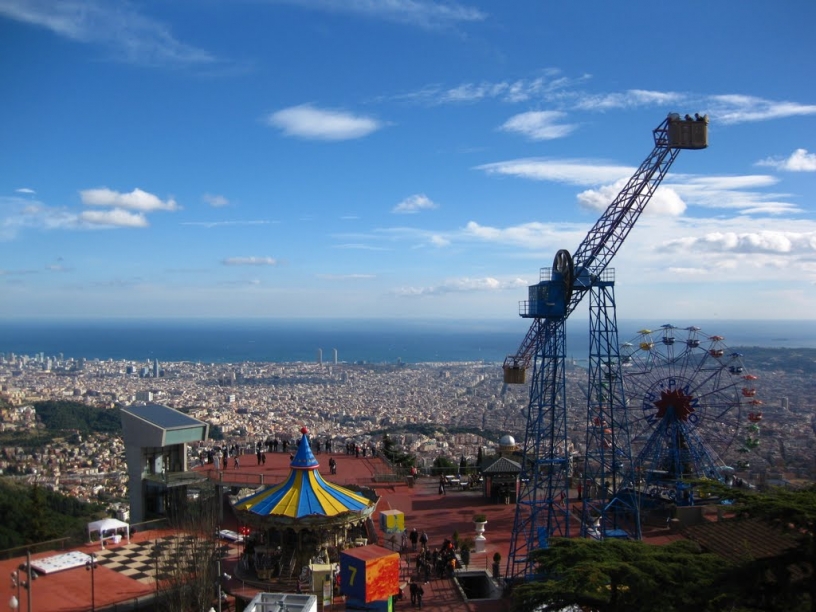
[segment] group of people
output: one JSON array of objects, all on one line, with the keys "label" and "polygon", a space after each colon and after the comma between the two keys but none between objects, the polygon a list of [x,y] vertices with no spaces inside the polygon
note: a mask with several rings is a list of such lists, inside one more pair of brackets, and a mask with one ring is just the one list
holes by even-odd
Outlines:
[{"label": "group of people", "polygon": [[410,544],[410,551],[417,553],[415,561],[415,572],[409,584],[409,588],[412,606],[422,607],[422,600],[424,593],[422,583],[428,583],[434,577],[440,578],[453,577],[455,568],[460,567],[456,554],[455,544],[451,540],[446,538],[440,548],[436,548],[431,551],[428,546],[429,537],[425,531],[421,532],[414,527],[410,531],[404,530],[402,536],[402,552],[408,553]]}]

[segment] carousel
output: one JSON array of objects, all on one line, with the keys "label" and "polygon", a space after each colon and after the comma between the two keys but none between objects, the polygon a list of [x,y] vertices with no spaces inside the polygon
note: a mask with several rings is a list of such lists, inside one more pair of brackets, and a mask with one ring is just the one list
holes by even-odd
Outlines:
[{"label": "carousel", "polygon": [[319,464],[311,450],[307,428],[303,426],[297,451],[292,460],[288,477],[281,483],[264,488],[236,501],[233,507],[238,520],[249,527],[251,535],[246,544],[246,557],[249,566],[262,579],[291,576],[304,567],[319,560],[324,563],[336,563],[342,548],[367,543],[367,524],[376,507],[379,498],[369,489],[352,490],[324,480],[318,470]]}]

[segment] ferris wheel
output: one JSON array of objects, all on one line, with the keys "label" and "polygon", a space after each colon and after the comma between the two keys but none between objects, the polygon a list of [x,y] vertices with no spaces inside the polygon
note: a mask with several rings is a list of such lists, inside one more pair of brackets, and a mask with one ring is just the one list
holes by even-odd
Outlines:
[{"label": "ferris wheel", "polygon": [[629,419],[629,431],[638,480],[653,493],[663,487],[671,499],[682,490],[688,496],[691,489],[682,482],[703,478],[728,482],[736,468],[747,467],[747,455],[759,447],[761,401],[756,397],[755,376],[746,372],[740,354],[728,349],[722,336],[705,334],[697,327],[678,328],[672,325],[664,325],[655,331],[643,328],[635,339],[621,346],[620,354]]}]

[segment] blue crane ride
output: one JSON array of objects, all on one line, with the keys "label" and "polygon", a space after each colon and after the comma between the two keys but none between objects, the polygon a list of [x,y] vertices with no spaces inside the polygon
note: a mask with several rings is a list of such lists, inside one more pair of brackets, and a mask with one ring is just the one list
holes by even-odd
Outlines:
[{"label": "blue crane ride", "polygon": [[653,132],[655,147],[598,220],[572,255],[566,250],[558,250],[551,268],[542,270],[540,283],[529,287],[528,300],[520,304],[520,316],[534,320],[515,355],[507,357],[503,366],[505,384],[524,384],[528,366],[533,365],[518,496],[506,572],[507,581],[526,581],[535,571],[529,552],[546,547],[549,537],[570,537],[569,480],[572,473],[572,458],[568,448],[565,355],[567,318],[586,295],[590,294],[590,345],[587,400],[587,447],[580,476],[583,489],[582,514],[580,518],[580,535],[604,538],[628,535],[623,522],[639,536],[639,513],[632,484],[632,465],[620,364],[614,296],[614,270],[607,268],[681,150],[708,147],[708,116],[684,116],[672,113]]}]

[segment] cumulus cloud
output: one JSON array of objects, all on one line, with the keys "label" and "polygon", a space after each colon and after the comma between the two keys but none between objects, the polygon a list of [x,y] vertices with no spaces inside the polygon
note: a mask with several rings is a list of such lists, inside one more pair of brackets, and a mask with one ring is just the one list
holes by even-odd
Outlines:
[{"label": "cumulus cloud", "polygon": [[233,257],[224,259],[222,263],[228,266],[274,266],[278,264],[278,262],[275,258],[269,257],[261,257],[251,256],[249,257]]},{"label": "cumulus cloud", "polygon": [[534,141],[549,140],[561,138],[571,133],[577,126],[573,124],[562,123],[567,114],[559,111],[532,111],[514,115],[499,128],[504,131],[518,133]]},{"label": "cumulus cloud", "polygon": [[106,227],[120,227],[143,228],[149,225],[143,213],[133,213],[116,207],[115,209],[102,211],[94,210],[80,213],[79,218],[85,223],[92,225]]},{"label": "cumulus cloud", "polygon": [[551,248],[564,243],[575,243],[586,234],[587,227],[585,223],[565,224],[532,222],[504,228],[490,227],[470,220],[460,234],[462,238],[531,249]]},{"label": "cumulus cloud", "polygon": [[475,278],[465,278],[449,279],[438,285],[425,287],[403,287],[395,290],[396,294],[403,296],[426,296],[441,295],[453,293],[484,292],[491,292],[509,290],[515,290],[529,285],[526,281],[518,278],[506,280],[497,279],[493,277]]},{"label": "cumulus cloud", "polygon": [[779,170],[797,172],[816,172],[816,154],[810,153],[805,148],[801,148],[794,151],[789,157],[784,159],[772,158],[767,158],[756,163],[756,165],[773,167]]},{"label": "cumulus cloud", "polygon": [[430,210],[438,208],[438,205],[431,200],[424,194],[417,194],[410,196],[399,203],[392,209],[392,212],[398,214],[410,214],[417,213],[423,210]]},{"label": "cumulus cloud", "polygon": [[230,203],[228,199],[222,195],[205,193],[202,197],[203,201],[213,207],[223,207],[229,205]]},{"label": "cumulus cloud", "polygon": [[525,158],[481,165],[475,168],[490,174],[513,176],[535,180],[559,182],[576,185],[597,185],[616,181],[619,179],[631,176],[635,167],[610,165],[583,160],[564,159],[560,160],[550,160],[534,158]]},{"label": "cumulus cloud", "polygon": [[[647,215],[672,216],[681,216],[686,210],[686,204],[674,189],[664,186],[659,186],[642,212]],[[587,190],[578,194],[577,198],[580,205],[590,210],[602,212],[606,210],[612,201],[619,195],[626,184],[627,179],[621,179],[613,184],[594,189]]]},{"label": "cumulus cloud", "polygon": [[137,188],[129,193],[122,193],[105,188],[80,190],[81,199],[84,204],[91,206],[109,206],[121,209],[134,210],[145,212],[151,212],[159,210],[174,211],[180,209],[173,198],[163,201],[154,195]]},{"label": "cumulus cloud", "polygon": [[345,111],[321,109],[305,104],[284,109],[271,114],[267,119],[268,124],[281,130],[285,135],[302,138],[316,140],[337,141],[355,139],[364,137],[382,128],[384,123],[370,117],[358,116]]},{"label": "cumulus cloud", "polygon": [[695,249],[700,249],[711,252],[730,253],[807,254],[816,254],[816,232],[788,232],[772,230],[751,232],[711,232],[699,237],[685,237],[680,239],[667,241],[662,250],[669,251],[685,251]]}]

